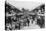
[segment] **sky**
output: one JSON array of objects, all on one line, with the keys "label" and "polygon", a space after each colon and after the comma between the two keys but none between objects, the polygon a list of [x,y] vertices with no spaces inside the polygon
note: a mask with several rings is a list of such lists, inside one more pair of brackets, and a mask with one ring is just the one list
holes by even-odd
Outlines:
[{"label": "sky", "polygon": [[27,9],[31,10],[41,5],[42,3],[43,2],[39,2],[27,1],[19,1],[11,0],[7,0],[7,2],[16,7],[20,9],[24,8]]}]

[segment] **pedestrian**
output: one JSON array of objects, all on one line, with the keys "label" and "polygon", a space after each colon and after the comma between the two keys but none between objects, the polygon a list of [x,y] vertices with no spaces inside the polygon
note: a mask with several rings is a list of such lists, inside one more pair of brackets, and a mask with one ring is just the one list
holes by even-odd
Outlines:
[{"label": "pedestrian", "polygon": [[27,19],[28,25],[28,27],[30,22],[29,19]]}]

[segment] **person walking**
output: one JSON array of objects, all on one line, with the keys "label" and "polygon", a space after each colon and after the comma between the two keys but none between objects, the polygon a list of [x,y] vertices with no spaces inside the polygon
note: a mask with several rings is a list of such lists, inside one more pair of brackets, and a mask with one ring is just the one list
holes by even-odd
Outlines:
[{"label": "person walking", "polygon": [[27,19],[28,27],[30,22],[29,19]]}]

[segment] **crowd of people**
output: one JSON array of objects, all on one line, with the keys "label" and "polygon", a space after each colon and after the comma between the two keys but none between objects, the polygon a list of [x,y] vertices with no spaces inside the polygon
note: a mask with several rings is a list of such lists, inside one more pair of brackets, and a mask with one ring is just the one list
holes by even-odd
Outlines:
[{"label": "crowd of people", "polygon": [[[31,18],[32,20],[32,25],[34,20],[35,22],[35,19],[37,23],[36,24],[40,26],[42,28],[43,28],[45,24],[44,25],[45,19],[44,17],[46,16],[38,16],[38,15],[34,13],[34,15],[30,14],[31,15],[27,14],[26,16],[26,12],[24,15],[23,11],[20,10],[16,8],[16,7],[12,9],[11,5],[5,3],[5,30],[19,30],[26,26],[29,26],[30,20]],[[24,9],[23,7],[22,9]],[[25,12],[25,11],[24,10],[24,12]],[[28,15],[28,16],[27,17],[27,15]]]}]

